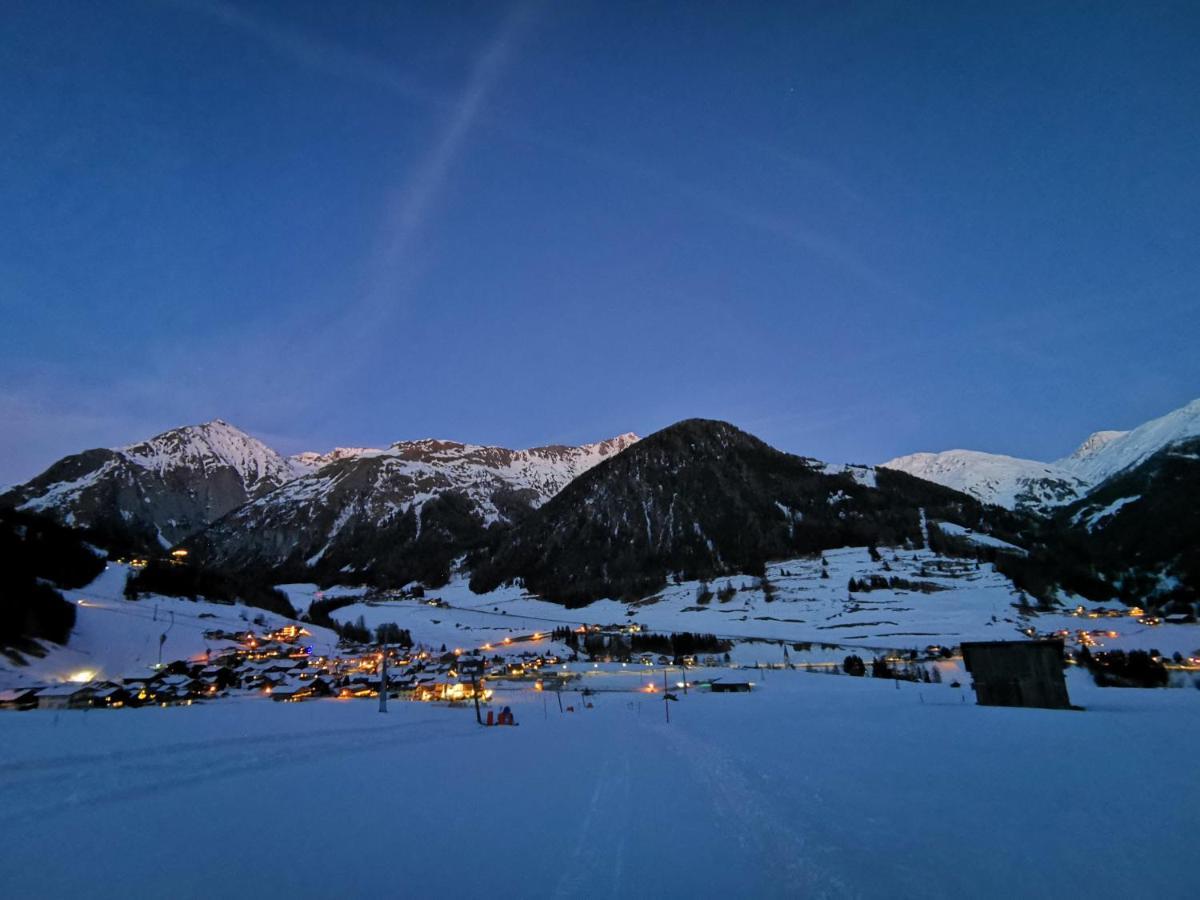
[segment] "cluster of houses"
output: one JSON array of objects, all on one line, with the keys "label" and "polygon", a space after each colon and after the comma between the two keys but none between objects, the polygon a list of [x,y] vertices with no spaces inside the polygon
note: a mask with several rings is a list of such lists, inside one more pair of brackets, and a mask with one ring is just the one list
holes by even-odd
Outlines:
[{"label": "cluster of houses", "polygon": [[[229,641],[234,645],[188,660],[177,660],[148,673],[112,681],[94,680],[89,672],[77,673],[68,683],[0,691],[0,709],[74,709],[185,705],[236,695],[259,694],[284,703],[324,697],[350,698],[379,696],[382,655],[387,653],[387,690],[390,698],[452,702],[491,698],[483,681],[491,675],[509,675],[501,656],[490,661],[471,653],[390,646],[385,649],[342,642],[337,655],[319,656],[304,641],[310,632],[293,624],[266,634],[211,631],[204,634],[211,641]],[[543,665],[553,657],[537,657],[537,668]]]}]

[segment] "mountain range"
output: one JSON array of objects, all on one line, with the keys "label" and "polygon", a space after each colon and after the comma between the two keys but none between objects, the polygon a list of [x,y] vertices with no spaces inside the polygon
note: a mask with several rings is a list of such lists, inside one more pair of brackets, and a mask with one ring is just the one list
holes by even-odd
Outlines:
[{"label": "mountain range", "polygon": [[899,457],[884,463],[884,467],[901,471],[971,494],[984,502],[1049,516],[1056,508],[1068,505],[1084,497],[1106,480],[1143,462],[1169,445],[1200,435],[1200,403],[1199,399],[1181,408],[1129,431],[1098,431],[1091,435],[1072,454],[1053,462],[1043,462],[977,451],[956,449],[933,453],[923,452]]},{"label": "mountain range", "polygon": [[454,558],[481,539],[488,528],[511,524],[547,501],[577,476],[637,442],[637,435],[625,434],[604,441],[577,447],[553,446],[516,450],[435,440],[397,442],[385,450],[362,451],[336,458],[252,501],[214,523],[189,543],[189,549],[218,566],[240,569],[252,566],[267,567],[297,579],[370,577],[387,581],[444,580]]},{"label": "mountain range", "polygon": [[304,467],[283,457],[258,440],[219,419],[205,424],[173,429],[148,440],[115,449],[92,449],[65,457],[25,484],[19,485],[0,495],[0,505],[46,514],[68,526],[90,529],[106,542],[125,549],[167,549],[250,500],[262,496],[302,474]]},{"label": "mountain range", "polygon": [[1200,599],[1193,507],[1200,506],[1200,400],[1128,432],[1096,432],[1068,457],[1048,463],[964,450],[901,457],[878,467],[833,465],[779,451],[725,422],[688,419],[641,440],[629,433],[593,444],[513,450],[440,440],[401,441],[383,449],[341,448],[286,457],[221,420],[177,429],[119,449],[92,450],[66,457],[30,481],[0,495],[0,506],[48,516],[110,549],[156,555],[182,545],[198,564],[271,582],[441,583],[455,570],[469,570],[475,588],[516,582],[550,599],[579,604],[600,596],[645,596],[672,579],[761,571],[766,561],[845,546],[933,546],[997,557],[996,548],[1017,545],[1024,554],[1000,552],[1000,561],[1031,591],[1049,592],[1064,584],[1137,602]]}]

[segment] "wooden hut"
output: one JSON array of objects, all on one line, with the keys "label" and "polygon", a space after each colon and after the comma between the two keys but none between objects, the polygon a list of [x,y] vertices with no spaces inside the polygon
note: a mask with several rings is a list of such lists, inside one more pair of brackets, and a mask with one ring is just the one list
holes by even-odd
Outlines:
[{"label": "wooden hut", "polygon": [[1066,709],[1071,707],[1063,672],[1063,643],[1057,640],[1036,641],[963,642],[962,651],[965,665],[972,678],[978,704],[983,705]]}]

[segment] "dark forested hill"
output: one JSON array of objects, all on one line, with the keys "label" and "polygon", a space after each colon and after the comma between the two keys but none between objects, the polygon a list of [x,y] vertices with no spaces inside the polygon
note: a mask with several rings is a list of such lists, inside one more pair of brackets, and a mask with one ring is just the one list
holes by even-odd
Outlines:
[{"label": "dark forested hill", "polygon": [[766,561],[847,545],[923,545],[922,515],[989,531],[992,518],[998,527],[1016,527],[1020,516],[984,506],[968,496],[900,472],[831,465],[784,453],[724,422],[693,419],[666,428],[592,469],[475,556],[472,587],[480,591],[520,578],[530,590],[560,602],[580,604],[602,596],[634,597],[656,589],[675,573],[688,578],[760,570]]},{"label": "dark forested hill", "polygon": [[0,648],[20,650],[29,649],[31,639],[42,639],[65,644],[75,620],[75,608],[63,599],[56,588],[78,588],[91,582],[105,568],[105,559],[83,541],[80,533],[57,524],[46,517],[0,509],[0,562],[5,575],[0,581]]},{"label": "dark forested hill", "polygon": [[1107,480],[1085,498],[1060,511],[1055,520],[1077,549],[1083,551],[1098,574],[1114,586],[1119,596],[1128,602],[1187,611],[1200,601],[1200,437],[1170,445],[1134,467]]}]

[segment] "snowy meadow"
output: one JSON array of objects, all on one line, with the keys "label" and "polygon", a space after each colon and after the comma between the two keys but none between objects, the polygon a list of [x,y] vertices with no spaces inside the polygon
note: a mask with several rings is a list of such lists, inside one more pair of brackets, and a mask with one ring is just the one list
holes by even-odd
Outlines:
[{"label": "snowy meadow", "polygon": [[0,870],[0,896],[207,897],[247,892],[292,897],[447,894],[500,897],[645,896],[670,897],[869,897],[925,894],[1050,897],[1082,889],[1097,897],[1144,896],[1189,886],[1200,784],[1187,764],[1200,730],[1200,696],[1193,690],[1100,690],[1074,669],[1069,676],[1072,698],[1084,711],[984,708],[954,687],[772,670],[747,694],[677,693],[666,722],[663,695],[640,692],[654,674],[600,672],[579,682],[596,693],[565,692],[561,713],[555,696],[526,687],[498,691],[493,704],[513,707],[518,728],[480,728],[470,708],[395,702],[381,715],[374,701],[321,701],[283,705],[250,696],[207,706],[106,711],[39,711],[3,717],[0,756],[0,839],[8,863]]}]

